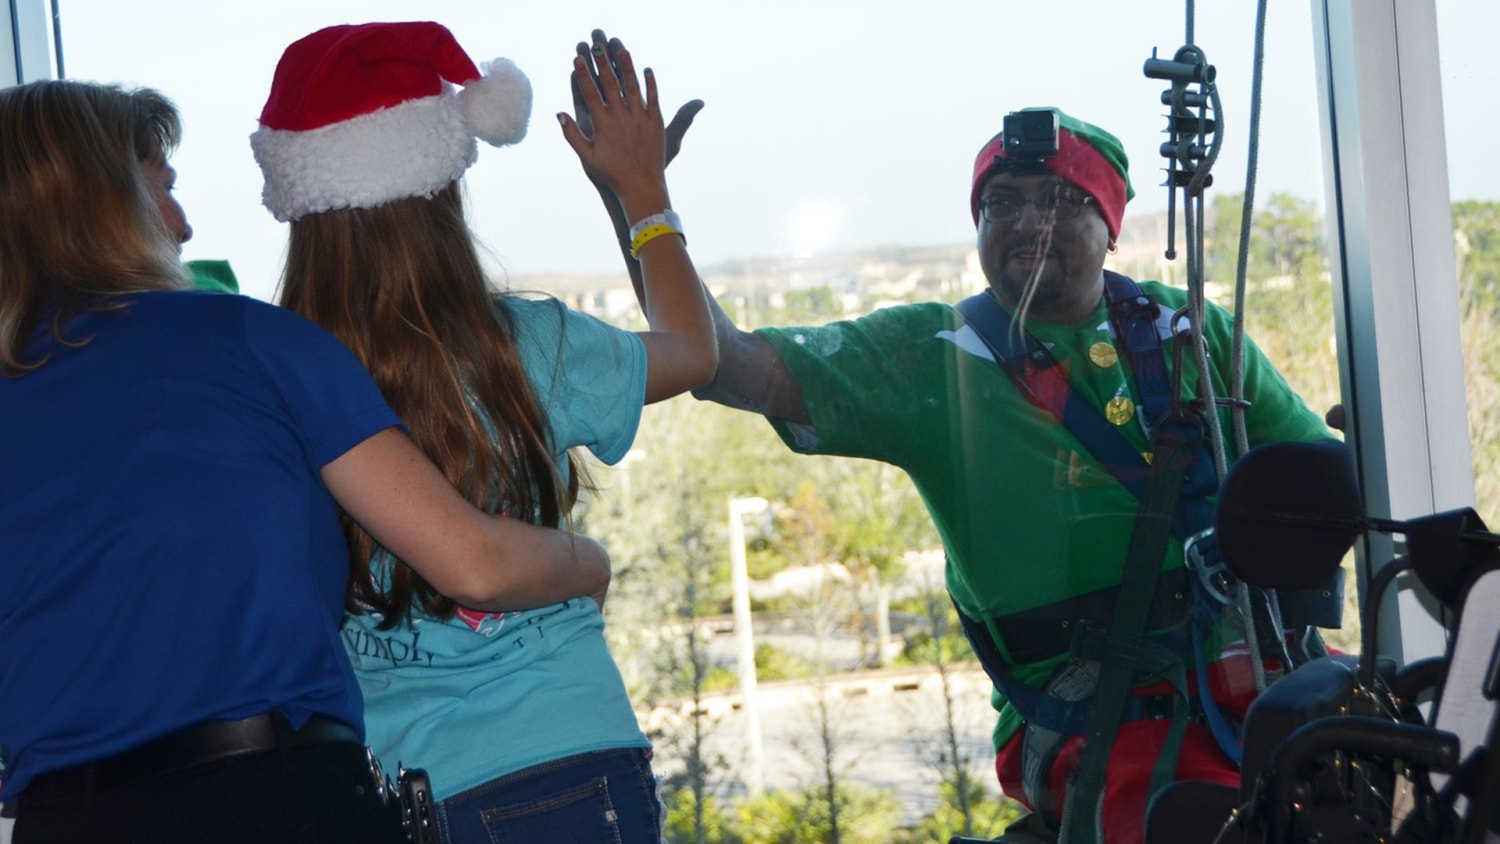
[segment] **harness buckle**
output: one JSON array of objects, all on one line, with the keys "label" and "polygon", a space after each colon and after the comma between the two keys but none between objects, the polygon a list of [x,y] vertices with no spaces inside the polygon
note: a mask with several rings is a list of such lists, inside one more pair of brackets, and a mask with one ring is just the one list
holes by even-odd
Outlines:
[{"label": "harness buckle", "polygon": [[[1033,810],[1050,826],[1064,813],[1048,785],[1048,777],[1067,739],[1071,734],[1047,728],[1029,720],[1023,728],[1021,750],[1021,770],[1023,791]],[[1077,702],[1091,699],[1097,691],[1101,667],[1097,661],[1079,659],[1075,653],[1073,660],[1059,667],[1043,689],[1045,694],[1066,702]]]},{"label": "harness buckle", "polygon": [[1208,528],[1188,538],[1184,543],[1184,565],[1197,576],[1204,592],[1218,604],[1227,606],[1232,599],[1231,593],[1238,581],[1228,569],[1218,550],[1214,528]]}]

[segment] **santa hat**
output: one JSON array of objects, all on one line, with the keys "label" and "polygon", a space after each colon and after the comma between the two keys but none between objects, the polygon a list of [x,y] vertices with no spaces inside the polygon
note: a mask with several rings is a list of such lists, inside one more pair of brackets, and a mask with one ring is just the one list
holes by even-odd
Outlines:
[{"label": "santa hat", "polygon": [[251,135],[251,147],[264,175],[263,202],[281,222],[336,208],[368,208],[406,197],[431,196],[461,175],[477,158],[476,137],[496,146],[516,143],[525,137],[531,106],[530,81],[509,59],[495,59],[480,71],[445,27],[431,21],[332,26],[315,32],[288,46],[277,66],[258,130]]},{"label": "santa hat", "polygon": [[1020,164],[1025,167],[1039,167],[1073,184],[1093,197],[1106,223],[1112,240],[1118,238],[1125,206],[1134,195],[1128,176],[1128,159],[1120,141],[1111,133],[1052,108],[1057,115],[1059,124],[1057,154],[1038,162],[1011,162],[1005,148],[1003,133],[995,135],[981,150],[976,158],[971,188],[970,209],[976,225],[979,221],[979,195],[984,184],[993,173],[1010,165]]}]

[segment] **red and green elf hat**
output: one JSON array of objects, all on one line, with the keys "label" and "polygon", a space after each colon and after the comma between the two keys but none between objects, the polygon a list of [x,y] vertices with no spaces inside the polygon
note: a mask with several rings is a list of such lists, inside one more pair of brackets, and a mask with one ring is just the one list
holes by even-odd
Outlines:
[{"label": "red and green elf hat", "polygon": [[[1072,117],[1055,108],[1049,108],[1059,117],[1058,154],[1037,163],[1048,171],[1075,185],[1093,197],[1108,227],[1112,240],[1118,237],[1126,203],[1134,196],[1128,173],[1128,159],[1120,141],[1107,131]],[[981,188],[990,176],[1007,158],[1001,132],[987,142],[976,158],[970,198],[971,212],[976,225],[979,221],[978,201]]]}]

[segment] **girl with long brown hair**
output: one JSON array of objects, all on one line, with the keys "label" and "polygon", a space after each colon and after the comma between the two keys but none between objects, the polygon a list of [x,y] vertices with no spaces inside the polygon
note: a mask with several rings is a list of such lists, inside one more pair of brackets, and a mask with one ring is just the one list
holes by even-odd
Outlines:
[{"label": "girl with long brown hair", "polygon": [[265,842],[295,840],[397,842],[402,832],[365,759],[360,693],[338,635],[349,583],[369,580],[365,562],[349,559],[339,511],[401,557],[435,589],[484,611],[514,610],[599,592],[609,583],[608,559],[593,541],[527,520],[488,515],[465,501],[411,442],[371,379],[345,347],[306,319],[250,298],[187,291],[179,246],[191,236],[167,160],[181,132],[176,108],[157,92],[48,80],[0,90],[0,443],[0,711],[4,772],[0,801],[16,816],[15,841]]},{"label": "girl with long brown hair", "polygon": [[[498,293],[488,285],[464,217],[460,177],[474,159],[475,136],[497,145],[520,141],[529,115],[529,86],[514,65],[498,59],[481,75],[447,30],[430,22],[329,27],[292,44],[281,59],[253,146],[265,176],[264,202],[292,228],[280,301],[340,337],[366,365],[418,443],[474,505],[551,526],[566,524],[575,480],[567,450],[585,446],[606,463],[625,456],[644,405],[706,384],[717,365],[717,351],[705,296],[665,189],[665,131],[650,70],[642,87],[627,52],[598,74],[580,57],[573,72],[592,118],[591,136],[560,114],[564,135],[591,176],[612,192],[635,227],[632,250],[643,272],[650,331],[628,333],[549,300]],[[437,801],[437,826],[448,841],[660,841],[662,817],[650,764],[651,755],[603,637],[602,593],[521,613],[491,614],[454,599],[359,526],[350,524],[350,545],[373,573],[358,595],[364,611],[347,622],[344,639],[363,689],[371,745],[388,768],[400,764],[427,769]]]}]

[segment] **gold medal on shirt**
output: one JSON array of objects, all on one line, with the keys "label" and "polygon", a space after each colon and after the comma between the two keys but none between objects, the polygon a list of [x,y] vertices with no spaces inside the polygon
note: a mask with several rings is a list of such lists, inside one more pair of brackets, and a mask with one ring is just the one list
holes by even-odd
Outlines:
[{"label": "gold medal on shirt", "polygon": [[1091,361],[1100,368],[1109,368],[1114,366],[1118,359],[1118,354],[1114,346],[1107,342],[1100,341],[1091,345],[1088,351]]},{"label": "gold medal on shirt", "polygon": [[1105,415],[1109,422],[1117,426],[1124,426],[1134,418],[1134,405],[1130,397],[1120,396],[1110,400],[1105,407]]}]

